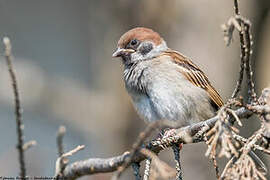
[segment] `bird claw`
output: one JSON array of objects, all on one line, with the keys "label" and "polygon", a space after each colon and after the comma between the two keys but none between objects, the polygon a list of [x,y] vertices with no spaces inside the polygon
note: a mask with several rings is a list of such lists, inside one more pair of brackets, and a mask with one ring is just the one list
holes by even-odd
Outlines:
[{"label": "bird claw", "polygon": [[163,139],[166,138],[172,137],[176,135],[177,133],[175,129],[167,129],[169,130],[164,130],[163,136],[162,137]]}]

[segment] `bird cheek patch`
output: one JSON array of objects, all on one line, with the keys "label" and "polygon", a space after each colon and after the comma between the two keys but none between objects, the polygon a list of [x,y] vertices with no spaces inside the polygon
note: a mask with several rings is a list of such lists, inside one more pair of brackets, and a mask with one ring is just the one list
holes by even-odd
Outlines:
[{"label": "bird cheek patch", "polygon": [[142,45],[139,49],[139,51],[140,51],[142,55],[146,55],[148,53],[153,49],[153,45],[150,43],[146,43]]}]

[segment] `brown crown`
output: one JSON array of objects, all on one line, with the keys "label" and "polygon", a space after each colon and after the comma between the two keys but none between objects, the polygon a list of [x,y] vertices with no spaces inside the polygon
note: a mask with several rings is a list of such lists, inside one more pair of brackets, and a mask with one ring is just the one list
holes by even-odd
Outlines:
[{"label": "brown crown", "polygon": [[132,39],[136,39],[140,41],[144,41],[147,40],[151,41],[157,45],[161,44],[162,40],[162,39],[158,33],[148,28],[138,27],[133,29],[132,29],[127,32],[121,36],[121,37],[118,42],[118,46],[122,48],[124,48]]}]

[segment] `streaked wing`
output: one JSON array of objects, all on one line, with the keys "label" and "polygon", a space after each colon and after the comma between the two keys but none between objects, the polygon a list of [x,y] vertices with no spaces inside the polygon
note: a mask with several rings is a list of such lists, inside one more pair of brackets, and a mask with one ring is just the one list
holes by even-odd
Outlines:
[{"label": "streaked wing", "polygon": [[174,61],[174,62],[182,67],[181,69],[186,78],[195,85],[204,89],[207,91],[210,97],[210,98],[213,102],[218,108],[222,106],[223,104],[222,98],[221,98],[219,94],[210,83],[210,82],[205,74],[201,71],[197,65],[196,65],[190,60],[186,57],[180,54],[179,52],[171,50],[169,50],[165,52],[161,55],[167,55],[171,57]]}]

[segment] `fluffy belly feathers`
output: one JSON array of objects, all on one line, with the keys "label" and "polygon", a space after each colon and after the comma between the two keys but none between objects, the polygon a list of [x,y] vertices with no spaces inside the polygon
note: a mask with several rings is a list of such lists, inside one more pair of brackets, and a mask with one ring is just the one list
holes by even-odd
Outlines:
[{"label": "fluffy belly feathers", "polygon": [[[192,85],[183,85],[187,86],[191,86],[188,92],[181,91],[181,87],[173,87],[156,84],[153,88],[148,89],[147,94],[141,93],[132,93],[131,96],[135,107],[138,113],[144,120],[148,121],[165,120],[169,120],[176,121],[182,126],[197,122],[208,119],[214,115],[214,110],[211,106],[209,99],[207,95],[203,90]],[[201,90],[203,92],[197,92]]]},{"label": "fluffy belly feathers", "polygon": [[215,111],[211,105],[209,96],[205,90],[199,87],[195,86],[180,73],[177,65],[173,64],[169,61],[156,62],[154,65],[149,65],[150,61],[146,61],[135,65],[125,70],[124,74],[125,80],[126,88],[132,98],[135,107],[141,118],[147,121],[166,120],[170,120],[179,122],[179,125],[182,126],[208,119],[214,115]]}]

